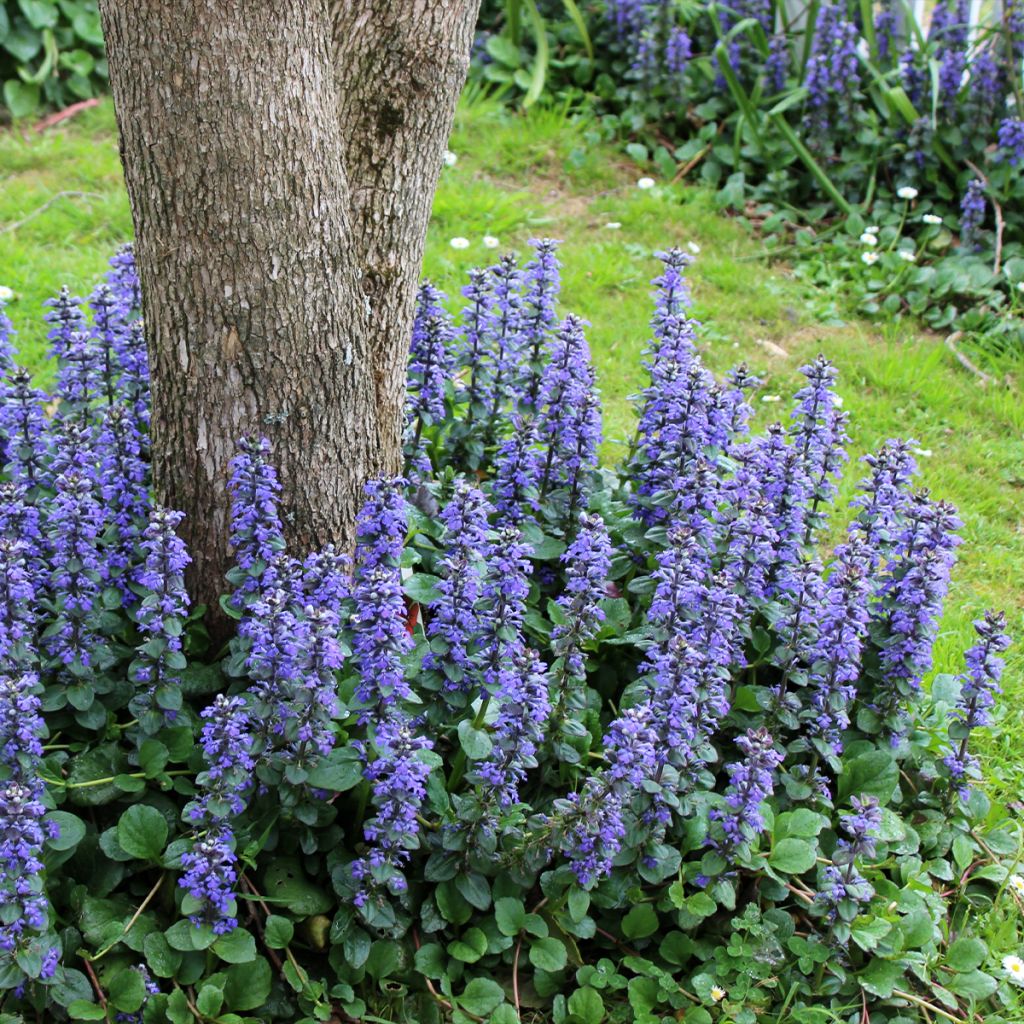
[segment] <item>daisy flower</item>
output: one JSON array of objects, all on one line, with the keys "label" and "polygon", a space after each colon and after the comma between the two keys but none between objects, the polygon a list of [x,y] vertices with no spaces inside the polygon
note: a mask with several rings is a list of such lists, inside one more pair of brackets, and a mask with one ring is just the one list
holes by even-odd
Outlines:
[{"label": "daisy flower", "polygon": [[1024,877],[1017,875],[1012,875],[1009,879],[1008,883],[1011,889],[1019,896],[1024,897]]},{"label": "daisy flower", "polygon": [[713,986],[710,991],[710,997],[714,1003],[718,1003],[722,1001],[727,994],[725,990],[717,986]]},{"label": "daisy flower", "polygon": [[450,246],[455,249],[462,250],[467,249],[470,244],[469,240],[464,237],[458,236],[450,239]]},{"label": "daisy flower", "polygon": [[654,179],[650,177],[642,177],[636,182],[638,189],[647,190],[653,188],[656,183]]},{"label": "daisy flower", "polygon": [[696,243],[691,241],[687,243],[687,247],[690,252],[694,255],[698,255],[701,251],[701,247]]},{"label": "daisy flower", "polygon": [[861,261],[870,266],[874,264],[879,258],[877,253],[873,251],[866,251],[861,254]]},{"label": "daisy flower", "polygon": [[0,286],[0,301],[5,303],[10,301],[14,298],[14,294],[13,290],[5,286]]},{"label": "daisy flower", "polygon": [[927,213],[922,216],[923,223],[924,222],[931,225],[938,225],[942,224],[942,218],[936,214]]},{"label": "daisy flower", "polygon": [[455,166],[458,160],[458,155],[448,150],[444,151],[443,159],[444,165],[450,167]]},{"label": "daisy flower", "polygon": [[898,256],[906,262],[916,262],[917,256],[913,250],[903,249],[898,249]]},{"label": "daisy flower", "polygon": [[621,222],[613,221],[605,224],[604,226],[606,229],[615,230],[621,229],[622,225]]},{"label": "daisy flower", "polygon": [[873,247],[878,244],[878,239],[877,235],[866,230],[860,237],[860,241],[863,245]]},{"label": "daisy flower", "polygon": [[916,198],[919,193],[918,189],[911,186],[902,186],[897,191],[897,196],[904,200],[910,201]]},{"label": "daisy flower", "polygon": [[1015,955],[1008,955],[1003,958],[1002,963],[1003,968],[1012,982],[1018,985],[1024,986],[1024,960]]},{"label": "daisy flower", "polygon": [[489,235],[485,235],[482,240],[485,248],[494,249],[500,245],[500,241],[497,237]]}]

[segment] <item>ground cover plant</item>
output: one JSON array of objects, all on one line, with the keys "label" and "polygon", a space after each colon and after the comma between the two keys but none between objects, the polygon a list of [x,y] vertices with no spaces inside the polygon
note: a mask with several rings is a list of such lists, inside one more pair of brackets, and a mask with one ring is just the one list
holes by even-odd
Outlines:
[{"label": "ground cover plant", "polygon": [[922,686],[958,540],[956,511],[914,487],[913,442],[891,441],[867,461],[839,546],[819,550],[844,465],[846,424],[827,359],[808,363],[791,415],[757,435],[748,430],[755,379],[742,367],[718,382],[700,364],[681,250],[662,253],[636,437],[617,470],[599,467],[600,408],[582,320],[558,313],[558,244],[542,239],[524,265],[509,255],[470,276],[457,321],[435,286],[420,291],[409,370],[406,479],[369,484],[353,561],[334,551],[286,552],[270,443],[242,438],[230,477],[235,565],[222,603],[238,628],[225,650],[213,650],[182,583],[188,556],[174,534],[179,514],[150,506],[146,474],[147,380],[130,249],[121,250],[87,307],[63,291],[46,314],[59,368],[55,395],[44,397],[12,363],[4,374],[3,709],[4,904],[0,916],[4,1013],[49,1019],[326,1020],[339,1012],[356,1017],[511,1021],[531,1013],[569,1021],[775,1018],[927,1020],[934,1014],[1012,1020],[1018,1006],[1016,828],[978,788],[969,735],[989,722],[1008,639],[998,613],[983,615],[959,673]]},{"label": "ground cover plant", "polygon": [[[1008,359],[981,363],[1007,383],[983,388],[932,338],[898,322],[879,329],[854,318],[844,289],[814,289],[777,267],[767,268],[744,228],[717,213],[708,191],[684,186],[637,187],[638,172],[582,120],[541,106],[517,115],[470,90],[460,107],[450,145],[455,163],[443,171],[427,241],[426,273],[451,296],[457,294],[470,267],[491,258],[490,245],[521,247],[537,232],[562,237],[564,307],[584,313],[604,409],[603,462],[615,464],[636,424],[631,396],[642,388],[651,253],[668,243],[699,251],[692,280],[695,315],[702,321],[701,352],[706,365],[720,375],[741,359],[762,379],[753,422],[765,425],[777,412],[777,399],[799,386],[798,368],[823,351],[842,364],[852,460],[877,449],[890,436],[913,435],[921,444],[916,453],[936,496],[952,501],[960,509],[964,538],[935,648],[936,672],[957,673],[974,634],[972,623],[988,607],[1004,607],[1011,616],[1009,632],[1019,636],[1024,595],[1024,537],[1020,534],[1020,467],[1024,458],[1024,415]],[[102,278],[109,253],[132,229],[119,169],[112,111],[106,103],[41,136],[0,135],[0,224],[6,258],[0,283],[13,291],[7,311],[18,332],[19,356],[32,370],[36,384],[50,389],[55,378],[38,309],[65,281],[83,281],[87,291]],[[1020,646],[1008,651],[1007,696],[994,726],[976,741],[988,792],[1002,800],[1016,800],[1022,783],[1024,716],[1018,696],[1021,676]],[[855,473],[840,482],[842,503],[854,496]],[[49,203],[56,192],[86,193]],[[466,249],[451,243],[465,237]]]},{"label": "ground cover plant", "polygon": [[591,44],[586,46],[574,21],[547,4],[548,34],[540,50],[529,32],[513,47],[505,4],[486,5],[475,73],[512,96],[536,82],[532,69],[546,63],[545,87],[556,95],[596,100],[609,131],[619,135],[639,161],[653,161],[664,176],[691,175],[717,188],[720,202],[752,217],[760,230],[810,263],[817,280],[840,280],[860,293],[862,309],[871,315],[913,313],[937,328],[954,327],[995,347],[1020,347],[1017,287],[1022,279],[1020,203],[1022,21],[1017,5],[1006,4],[999,17],[971,25],[971,6],[960,0],[942,0],[931,9],[924,29],[902,3],[814,3],[799,11],[782,3],[679,4],[671,0],[610,0],[589,7]]},{"label": "ground cover plant", "polygon": [[22,118],[36,114],[47,106],[62,106],[92,97],[105,90],[107,76],[99,14],[95,0],[5,0],[0,7],[0,118]]}]

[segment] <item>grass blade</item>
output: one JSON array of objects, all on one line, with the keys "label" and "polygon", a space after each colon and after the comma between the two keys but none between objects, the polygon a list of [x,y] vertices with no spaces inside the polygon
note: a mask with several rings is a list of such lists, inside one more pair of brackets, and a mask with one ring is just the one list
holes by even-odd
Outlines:
[{"label": "grass blade", "polygon": [[528,108],[534,104],[543,93],[549,61],[549,48],[546,25],[536,5],[536,0],[524,0],[529,17],[534,29],[535,45],[536,49],[530,85],[524,98],[523,106]]},{"label": "grass blade", "polygon": [[594,51],[592,42],[583,17],[575,0],[563,0],[563,5],[571,21],[572,21],[580,35],[589,59],[594,60]]}]

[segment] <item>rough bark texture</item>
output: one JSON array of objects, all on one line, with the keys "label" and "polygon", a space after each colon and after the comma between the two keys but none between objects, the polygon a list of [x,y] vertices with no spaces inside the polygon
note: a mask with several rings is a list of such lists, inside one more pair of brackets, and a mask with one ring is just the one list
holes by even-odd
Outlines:
[{"label": "rough bark texture", "polygon": [[455,104],[463,80],[479,0],[192,0],[100,0],[123,159],[133,214],[153,383],[154,480],[159,500],[187,512],[183,532],[194,560],[191,581],[195,599],[215,606],[229,562],[227,476],[236,437],[262,433],[275,443],[289,543],[302,550],[331,541],[350,546],[363,482],[400,468],[401,419],[409,324],[429,211]]},{"label": "rough bark texture", "polygon": [[370,338],[379,406],[390,420],[399,418],[404,396],[404,376],[394,374],[393,366],[406,363],[409,332],[395,332],[393,325],[411,322],[417,279],[406,272],[408,264],[420,268],[432,202],[458,95],[466,77],[479,0],[349,0],[335,3],[333,11],[339,115],[345,147],[344,160],[350,188],[354,254],[363,290],[372,311]]}]

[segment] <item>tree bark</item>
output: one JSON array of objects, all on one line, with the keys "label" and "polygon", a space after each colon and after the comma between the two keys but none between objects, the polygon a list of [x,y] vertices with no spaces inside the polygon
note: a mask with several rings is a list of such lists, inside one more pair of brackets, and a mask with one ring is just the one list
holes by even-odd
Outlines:
[{"label": "tree bark", "polygon": [[195,0],[100,0],[125,174],[133,213],[153,390],[152,436],[154,481],[158,501],[186,512],[183,533],[193,558],[190,583],[195,600],[215,609],[230,563],[227,476],[236,438],[250,433],[270,437],[283,486],[282,507],[288,542],[298,553],[331,541],[350,548],[364,481],[400,470],[402,413],[409,328],[429,212],[458,93],[464,80],[478,0]]}]

